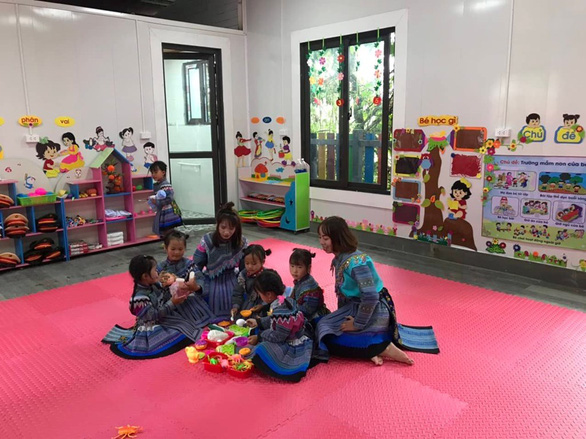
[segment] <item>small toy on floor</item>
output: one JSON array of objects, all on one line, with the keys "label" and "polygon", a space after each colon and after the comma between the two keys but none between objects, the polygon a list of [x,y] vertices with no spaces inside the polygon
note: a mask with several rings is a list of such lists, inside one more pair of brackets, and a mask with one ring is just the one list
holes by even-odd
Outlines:
[{"label": "small toy on floor", "polygon": [[132,426],[128,424],[125,426],[116,427],[118,435],[112,438],[113,439],[131,439],[136,438],[138,433],[142,432],[142,427],[138,426]]}]

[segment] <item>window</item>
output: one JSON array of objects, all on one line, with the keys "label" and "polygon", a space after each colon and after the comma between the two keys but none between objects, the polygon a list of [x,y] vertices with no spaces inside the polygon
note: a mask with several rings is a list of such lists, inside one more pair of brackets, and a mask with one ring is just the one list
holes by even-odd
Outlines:
[{"label": "window", "polygon": [[205,62],[200,61],[196,61],[183,64],[185,87],[186,115],[186,125],[210,124],[209,105],[208,98],[209,92],[207,66]]},{"label": "window", "polygon": [[394,27],[318,41],[305,42],[300,45],[301,66],[302,148],[303,157],[309,157],[311,168],[311,186],[377,193],[389,193],[390,187],[389,169],[394,88],[394,52],[395,36]]}]

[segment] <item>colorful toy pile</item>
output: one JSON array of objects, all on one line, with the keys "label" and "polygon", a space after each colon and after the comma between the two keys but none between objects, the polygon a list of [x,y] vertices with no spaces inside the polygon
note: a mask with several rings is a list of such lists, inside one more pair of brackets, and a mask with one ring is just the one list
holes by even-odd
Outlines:
[{"label": "colorful toy pile", "polygon": [[64,250],[62,247],[55,245],[55,242],[49,237],[31,243],[28,251],[23,254],[24,262],[32,265],[62,259],[64,256]]},{"label": "colorful toy pile", "polygon": [[249,329],[239,325],[244,325],[244,321],[239,319],[238,324],[233,324],[229,321],[224,321],[220,322],[216,325],[210,325],[199,340],[192,346],[184,348],[189,362],[195,364],[202,362],[205,370],[214,373],[221,373],[226,372],[230,375],[240,378],[246,378],[250,376],[253,369],[253,365],[249,358],[252,352],[248,342]]}]

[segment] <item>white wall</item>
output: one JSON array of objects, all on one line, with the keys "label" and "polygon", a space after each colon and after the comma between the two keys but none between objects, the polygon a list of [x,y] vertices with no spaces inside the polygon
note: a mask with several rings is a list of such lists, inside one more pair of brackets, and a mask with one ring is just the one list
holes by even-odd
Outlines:
[{"label": "white wall", "polygon": [[[139,132],[149,131],[160,158],[167,161],[167,139],[162,72],[162,42],[222,48],[226,143],[230,179],[228,186],[229,198],[236,198],[235,170],[232,159],[234,125],[243,126],[248,117],[243,106],[232,107],[232,101],[245,102],[246,84],[244,75],[232,75],[232,65],[244,66],[244,32],[168,21],[28,0],[0,0],[0,55],[2,62],[0,73],[0,116],[6,121],[0,128],[0,145],[4,146],[4,163],[26,159],[38,164],[39,180],[45,181],[41,170],[43,162],[35,157],[34,144],[26,144],[23,137],[29,130],[17,125],[18,118],[28,113],[42,117],[44,125],[33,129],[34,133],[60,142],[63,131],[72,131],[76,136],[86,162],[90,163],[96,153],[83,149],[83,139],[95,135],[95,128],[100,124],[109,137],[120,146],[119,130],[132,125],[140,165],[142,160],[142,143]],[[53,120],[59,116],[73,117],[77,123],[69,130],[56,126]],[[13,178],[15,174],[7,174],[4,166],[0,166],[0,178]],[[19,32],[23,44],[19,48]]]},{"label": "white wall", "polygon": [[[490,138],[497,127],[511,127],[515,134],[524,125],[526,114],[539,112],[545,125],[551,130],[561,124],[561,113],[586,114],[585,96],[586,86],[580,78],[584,60],[578,55],[586,50],[586,2],[575,0],[552,1],[543,0],[365,0],[358,2],[351,0],[324,1],[302,0],[247,0],[247,48],[249,63],[250,116],[278,114],[287,118],[286,128],[291,133],[294,156],[300,155],[298,55],[295,51],[296,39],[305,36],[311,40],[355,33],[366,22],[372,22],[372,29],[398,24],[394,22],[379,23],[382,14],[395,17],[397,12],[406,16],[405,33],[397,35],[397,51],[402,44],[405,51],[402,61],[406,63],[404,78],[396,77],[400,93],[404,93],[404,104],[395,105],[395,119],[405,123],[394,128],[416,128],[418,116],[432,114],[458,114],[462,126],[485,126]],[[312,209],[321,216],[337,214],[353,221],[366,219],[375,224],[392,225],[391,196],[363,194],[352,196],[346,192],[311,188]],[[516,151],[516,155],[586,156],[585,146],[555,145],[551,136],[544,144],[524,146]],[[485,239],[481,235],[481,205],[482,180],[471,179],[473,195],[468,202],[468,220],[474,226],[476,246],[483,252]],[[560,256],[565,253],[570,261],[569,267],[585,256],[582,252],[541,246],[529,246],[525,242],[522,247]],[[449,177],[449,160],[443,160],[440,183],[449,188],[453,179]],[[399,226],[399,236],[406,237],[410,226]],[[425,128],[427,134],[437,131],[438,127]],[[497,154],[512,154],[505,148],[501,148]]]}]

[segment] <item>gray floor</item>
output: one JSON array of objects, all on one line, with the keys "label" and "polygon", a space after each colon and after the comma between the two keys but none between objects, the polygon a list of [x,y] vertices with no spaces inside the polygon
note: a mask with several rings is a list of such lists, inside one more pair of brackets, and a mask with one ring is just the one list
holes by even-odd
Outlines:
[{"label": "gray floor", "polygon": [[[583,291],[549,284],[525,277],[428,258],[371,246],[360,246],[378,262],[468,284],[475,285],[510,294],[521,296],[586,312],[586,297]],[[152,243],[139,246],[99,253],[62,262],[0,273],[0,300],[32,294],[49,289],[110,275],[125,272],[131,257],[137,254],[150,254],[158,260],[166,257],[161,243]],[[319,247],[317,236],[313,233],[294,234],[278,229],[266,229],[244,224],[244,234],[251,241],[271,237],[310,246]],[[190,254],[202,235],[213,228],[210,226],[185,227],[190,235],[188,247]]]}]

